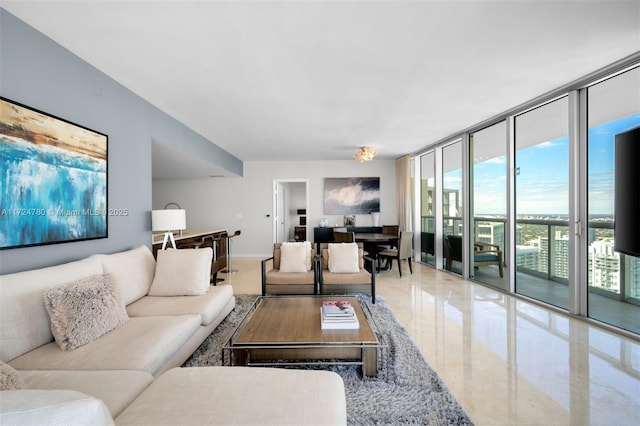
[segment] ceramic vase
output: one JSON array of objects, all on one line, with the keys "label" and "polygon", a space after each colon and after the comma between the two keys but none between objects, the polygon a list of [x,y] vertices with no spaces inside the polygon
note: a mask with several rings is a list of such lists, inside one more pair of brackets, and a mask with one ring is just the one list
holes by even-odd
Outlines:
[{"label": "ceramic vase", "polygon": [[381,225],[379,225],[380,219],[380,213],[378,212],[371,212],[370,214],[372,217],[373,226],[377,227]]}]

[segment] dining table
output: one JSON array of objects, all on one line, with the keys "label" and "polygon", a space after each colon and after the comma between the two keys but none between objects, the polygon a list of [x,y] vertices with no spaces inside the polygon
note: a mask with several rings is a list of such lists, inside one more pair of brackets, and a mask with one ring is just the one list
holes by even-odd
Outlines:
[{"label": "dining table", "polygon": [[358,243],[362,243],[365,251],[375,262],[379,272],[382,268],[379,262],[378,253],[379,253],[389,247],[397,247],[399,237],[393,234],[375,233],[355,233],[355,241]]}]

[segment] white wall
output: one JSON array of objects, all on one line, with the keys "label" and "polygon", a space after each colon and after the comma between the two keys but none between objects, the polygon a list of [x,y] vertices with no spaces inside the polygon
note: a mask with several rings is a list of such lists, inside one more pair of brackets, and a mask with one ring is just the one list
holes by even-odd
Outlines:
[{"label": "white wall", "polygon": [[86,62],[4,10],[0,7],[0,94],[9,99],[108,135],[108,206],[110,210],[126,210],[128,215],[108,216],[108,238],[3,250],[0,256],[0,275],[58,264],[82,258],[95,253],[110,253],[144,245],[151,245],[151,232],[150,213],[152,198],[152,139],[178,140],[185,152],[195,152],[202,158],[220,159],[219,166],[226,169],[229,164],[235,172],[242,172],[242,163],[181,123],[177,121]]},{"label": "white wall", "polygon": [[[309,179],[309,206],[307,206],[307,223],[311,230],[310,235],[313,239],[312,228],[318,225],[322,217],[328,217],[330,225],[342,224],[342,216],[324,216],[324,177],[380,177],[381,205],[381,224],[398,224],[395,191],[395,160],[375,160],[370,163],[361,164],[351,160],[335,161],[287,162],[244,162],[244,177],[232,178],[185,179],[157,179],[152,182],[152,203],[154,209],[162,209],[167,202],[176,202],[187,211],[187,227],[192,229],[213,227],[225,228],[232,232],[240,228],[242,234],[234,239],[232,248],[233,256],[250,257],[262,257],[270,254],[272,246],[272,195],[273,179]],[[357,215],[356,224],[360,226],[371,226],[372,222],[370,215]]]}]

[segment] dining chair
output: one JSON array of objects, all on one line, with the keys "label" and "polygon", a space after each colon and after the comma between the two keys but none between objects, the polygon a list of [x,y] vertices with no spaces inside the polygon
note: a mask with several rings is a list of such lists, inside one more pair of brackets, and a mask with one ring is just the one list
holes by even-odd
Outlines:
[{"label": "dining chair", "polygon": [[382,233],[386,235],[393,235],[398,236],[399,234],[399,226],[397,225],[383,225],[382,228]]},{"label": "dining chair", "polygon": [[393,260],[395,259],[398,264],[399,274],[402,278],[402,272],[401,261],[405,259],[407,260],[411,274],[412,274],[412,257],[413,235],[413,231],[401,231],[397,248],[389,248],[378,253],[378,258],[386,259],[389,266],[388,270],[392,269]]},{"label": "dining chair", "polygon": [[[397,237],[399,236],[399,226],[397,225],[383,225],[382,228],[382,234],[387,235],[391,235]],[[395,248],[397,246],[392,243],[393,244],[386,244],[377,246],[379,250],[382,250],[391,248]]]},{"label": "dining chair", "polygon": [[338,243],[342,242],[347,243],[354,243],[355,241],[355,233],[353,232],[340,232],[334,231],[334,242]]}]

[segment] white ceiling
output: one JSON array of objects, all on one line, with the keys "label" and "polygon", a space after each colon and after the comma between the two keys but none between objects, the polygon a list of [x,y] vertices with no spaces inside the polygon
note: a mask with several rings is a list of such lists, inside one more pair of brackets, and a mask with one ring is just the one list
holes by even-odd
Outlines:
[{"label": "white ceiling", "polygon": [[396,158],[419,149],[563,85],[640,50],[640,1],[236,1],[21,1],[0,0],[1,6],[242,161],[350,159],[358,145],[379,147],[381,158]]}]

